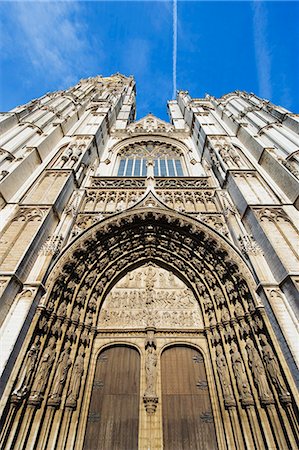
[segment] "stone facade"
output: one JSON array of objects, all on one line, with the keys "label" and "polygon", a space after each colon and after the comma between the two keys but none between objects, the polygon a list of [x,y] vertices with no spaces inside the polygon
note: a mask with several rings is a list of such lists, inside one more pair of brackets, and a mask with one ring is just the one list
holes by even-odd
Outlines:
[{"label": "stone facade", "polygon": [[[298,445],[298,296],[299,274],[298,236],[299,180],[299,117],[252,94],[237,91],[219,98],[193,99],[183,90],[168,105],[171,123],[167,123],[150,114],[135,122],[135,80],[117,73],[108,78],[98,77],[82,80],[74,88],[49,94],[1,115],[0,233],[1,423],[0,447],[4,449],[95,449],[99,448],[156,449],[295,449]],[[125,444],[125,431],[113,432],[113,422],[118,423],[130,408],[128,399],[124,410],[105,409],[104,376],[101,368],[114,348],[120,351],[116,354],[135,369],[138,382],[135,412],[135,444]],[[172,388],[180,369],[189,374],[184,387],[199,409],[187,417],[188,437],[184,436],[185,448],[168,405],[174,402],[174,411],[182,401],[179,393],[170,394],[165,387],[169,378]],[[123,348],[137,351],[136,355],[126,357]],[[99,437],[94,437],[98,426],[103,427]],[[197,391],[192,394],[193,372]],[[109,369],[118,372],[117,364]]]}]

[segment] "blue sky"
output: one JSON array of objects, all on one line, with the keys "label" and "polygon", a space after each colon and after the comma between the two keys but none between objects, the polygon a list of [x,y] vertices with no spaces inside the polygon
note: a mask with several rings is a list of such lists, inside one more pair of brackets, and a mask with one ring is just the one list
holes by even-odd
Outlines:
[{"label": "blue sky", "polygon": [[[151,1],[31,2],[0,2],[1,25],[0,70],[0,110],[4,111],[42,95],[47,92],[66,88],[76,83],[79,79],[100,74],[107,76],[116,72],[135,76],[137,84],[137,116],[141,117],[149,112],[167,120],[166,103],[173,95],[173,1]],[[237,89],[253,92],[299,114],[299,2],[278,1],[253,2],[178,1],[177,48],[177,89],[188,90],[193,97],[202,97],[207,93],[217,97]]]}]

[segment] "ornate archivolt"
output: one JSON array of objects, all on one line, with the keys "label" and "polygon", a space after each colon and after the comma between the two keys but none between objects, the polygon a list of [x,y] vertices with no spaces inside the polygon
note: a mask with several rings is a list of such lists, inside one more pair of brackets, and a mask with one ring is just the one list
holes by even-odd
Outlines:
[{"label": "ornate archivolt", "polygon": [[[106,310],[112,311],[114,302],[120,299],[115,297],[116,292],[128,289],[121,283],[128,282],[130,275],[146,274],[142,285],[146,296],[139,303],[159,301],[157,294],[161,286],[147,280],[148,267],[157,268],[157,274],[171,273],[187,286],[184,301],[189,297],[191,311],[196,298],[200,312],[192,325],[201,328],[201,315],[213,370],[213,381],[210,387],[218,400],[218,407],[226,432],[218,438],[220,448],[232,449],[295,448],[298,434],[296,395],[294,385],[263,308],[254,295],[254,283],[250,272],[240,255],[228,242],[207,226],[193,219],[162,207],[151,195],[136,207],[94,225],[68,247],[52,269],[45,284],[47,292],[38,307],[7,391],[8,400],[4,414],[4,423],[0,445],[8,450],[17,441],[17,448],[76,448],[76,437],[84,432],[81,412],[88,407],[84,393],[93,345],[97,334],[106,327],[103,322]],[[173,298],[171,311],[177,311],[179,300]],[[127,296],[124,302],[121,297],[121,309],[132,298]],[[173,321],[168,323],[175,329]]]}]

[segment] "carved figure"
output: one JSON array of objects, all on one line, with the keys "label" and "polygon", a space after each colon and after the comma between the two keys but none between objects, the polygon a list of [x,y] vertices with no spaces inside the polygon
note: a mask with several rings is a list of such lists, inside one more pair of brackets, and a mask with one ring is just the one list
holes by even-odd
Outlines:
[{"label": "carved figure", "polygon": [[205,312],[209,312],[207,311],[213,307],[213,304],[211,300],[209,295],[208,294],[204,294],[203,299],[203,304]]},{"label": "carved figure", "polygon": [[216,325],[216,319],[214,310],[210,309],[208,312],[208,316],[210,324],[211,325]]},{"label": "carved figure", "polygon": [[225,402],[230,402],[234,401],[230,380],[225,357],[223,353],[223,351],[222,346],[218,344],[216,348],[216,360],[217,370],[222,388]]},{"label": "carved figure", "polygon": [[67,406],[71,406],[75,407],[77,403],[78,396],[80,391],[81,381],[84,371],[84,360],[85,350],[83,345],[81,345],[79,349],[79,351],[75,361],[70,383],[69,391],[67,396],[67,400],[66,402]]},{"label": "carved figure", "polygon": [[235,314],[238,318],[238,316],[242,316],[244,314],[244,310],[240,302],[237,299],[235,306]]},{"label": "carved figure", "polygon": [[56,342],[54,335],[49,340],[48,344],[46,348],[43,353],[43,355],[39,364],[38,370],[34,381],[30,398],[38,398],[44,393],[48,380],[51,370],[56,354],[54,350]]},{"label": "carved figure", "polygon": [[150,345],[147,349],[145,361],[145,366],[146,384],[146,388],[144,396],[147,397],[156,397],[156,392],[155,388],[156,380],[156,376],[157,356],[156,351],[154,347]]},{"label": "carved figure", "polygon": [[80,309],[78,304],[74,309],[71,316],[71,319],[76,322],[79,321],[80,315]]},{"label": "carved figure", "polygon": [[271,347],[267,340],[267,338],[264,334],[260,334],[260,341],[262,346],[263,358],[267,371],[272,381],[278,392],[282,396],[291,396],[287,389],[282,376],[277,360]]},{"label": "carved figure", "polygon": [[156,274],[154,269],[150,266],[149,265],[146,275],[146,287],[147,287],[153,290],[156,279]]},{"label": "carved figure", "polygon": [[250,390],[249,384],[247,381],[246,375],[241,356],[238,350],[238,348],[235,342],[231,342],[231,358],[234,374],[236,378],[237,386],[242,402],[254,401],[253,400]]},{"label": "carved figure", "polygon": [[13,391],[12,395],[20,399],[24,398],[28,392],[32,381],[32,377],[36,366],[36,362],[38,355],[40,347],[40,343],[39,336],[37,336],[34,342],[30,348],[28,352],[22,368],[21,373],[18,379],[18,383],[14,391]]},{"label": "carved figure", "polygon": [[269,389],[268,383],[266,375],[262,361],[259,355],[257,350],[254,345],[253,341],[249,338],[247,338],[246,343],[246,348],[248,356],[249,364],[252,374],[254,382],[257,388],[258,394],[262,402],[267,402],[273,398],[270,390]]},{"label": "carved figure", "polygon": [[65,317],[66,313],[66,305],[64,301],[59,305],[57,312],[57,316],[60,317]]},{"label": "carved figure", "polygon": [[71,359],[69,355],[71,350],[71,345],[69,341],[67,341],[64,349],[59,358],[55,376],[52,388],[50,394],[50,399],[55,399],[60,400],[64,385],[67,377],[68,371],[71,365]]},{"label": "carved figure", "polygon": [[230,315],[227,307],[224,306],[222,310],[221,316],[221,320],[225,322],[225,321],[229,321],[230,319]]}]

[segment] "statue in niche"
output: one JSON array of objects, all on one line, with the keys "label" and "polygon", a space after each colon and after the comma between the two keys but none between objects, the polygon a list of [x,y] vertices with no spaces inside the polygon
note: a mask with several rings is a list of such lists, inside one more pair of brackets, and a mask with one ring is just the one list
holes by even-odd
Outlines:
[{"label": "statue in niche", "polygon": [[203,303],[204,311],[207,312],[213,307],[213,304],[211,300],[209,295],[208,294],[204,294],[203,301]]},{"label": "statue in niche", "polygon": [[56,344],[56,340],[53,335],[49,340],[48,344],[46,348],[43,353],[33,385],[32,390],[30,397],[31,400],[39,399],[45,390],[56,354],[54,350]]},{"label": "statue in niche", "polygon": [[145,365],[146,389],[144,395],[144,397],[156,397],[156,389],[155,391],[156,377],[157,355],[154,346],[150,345],[152,346],[148,346],[147,350],[146,350]]},{"label": "statue in niche", "polygon": [[248,356],[249,366],[250,366],[254,382],[257,388],[258,394],[261,401],[267,403],[273,400],[272,394],[269,388],[267,379],[263,364],[257,350],[254,345],[253,341],[249,338],[247,338],[246,343],[246,348]]},{"label": "statue in niche", "polygon": [[65,347],[59,358],[55,376],[52,388],[48,399],[55,400],[60,400],[65,382],[66,382],[68,372],[71,365],[71,359],[69,355],[71,350],[71,345],[69,341],[66,341]]},{"label": "statue in niche", "polygon": [[229,323],[226,323],[223,331],[226,342],[227,342],[233,339],[235,335],[235,333],[233,329],[232,328]]},{"label": "statue in niche", "polygon": [[230,320],[230,316],[228,308],[224,306],[222,309],[221,318],[222,321],[224,322],[228,322]]},{"label": "statue in niche", "polygon": [[232,342],[231,345],[231,351],[230,349],[232,365],[234,374],[236,378],[237,386],[242,402],[246,403],[253,402],[253,399],[250,391],[249,382],[248,384],[244,366],[242,360],[241,355],[238,350],[238,348],[235,342]]},{"label": "statue in niche", "polygon": [[57,312],[57,316],[60,317],[65,317],[66,315],[66,303],[63,301],[59,306]]},{"label": "statue in niche", "polygon": [[78,322],[80,317],[80,309],[78,304],[73,310],[71,317],[71,320],[75,322]]},{"label": "statue in niche", "polygon": [[97,299],[95,295],[93,295],[89,301],[88,306],[91,311],[95,312],[96,310],[97,303]]},{"label": "statue in niche", "polygon": [[216,345],[221,341],[221,337],[218,331],[215,326],[215,328],[212,329],[211,336],[211,341],[214,346]]},{"label": "statue in niche", "polygon": [[225,357],[223,353],[223,351],[222,347],[219,343],[216,347],[216,360],[217,370],[222,388],[224,397],[225,403],[229,404],[234,403],[234,401],[230,380],[227,365]]},{"label": "statue in niche", "polygon": [[260,334],[260,341],[262,346],[263,358],[267,371],[270,377],[272,382],[276,388],[280,396],[285,397],[290,397],[290,394],[287,389],[285,384],[279,367],[278,362],[271,347],[268,342],[267,338],[264,334]]},{"label": "statue in niche", "polygon": [[212,309],[211,308],[208,312],[208,316],[210,324],[210,325],[214,326],[212,325],[216,325],[216,320],[215,311]]},{"label": "statue in niche", "polygon": [[244,310],[243,307],[239,301],[238,299],[235,304],[235,315],[238,317],[242,316],[244,314]]},{"label": "statue in niche", "polygon": [[36,363],[40,347],[40,340],[39,336],[36,336],[35,340],[28,352],[25,360],[20,374],[18,378],[18,383],[15,389],[12,394],[12,396],[20,400],[24,398],[27,394],[29,390],[31,384],[34,371],[36,367]]},{"label": "statue in niche", "polygon": [[67,406],[76,407],[78,397],[80,391],[81,381],[84,371],[84,360],[85,350],[83,345],[81,345],[77,356],[75,360],[74,366],[70,382],[70,385],[67,397],[66,404]]}]

